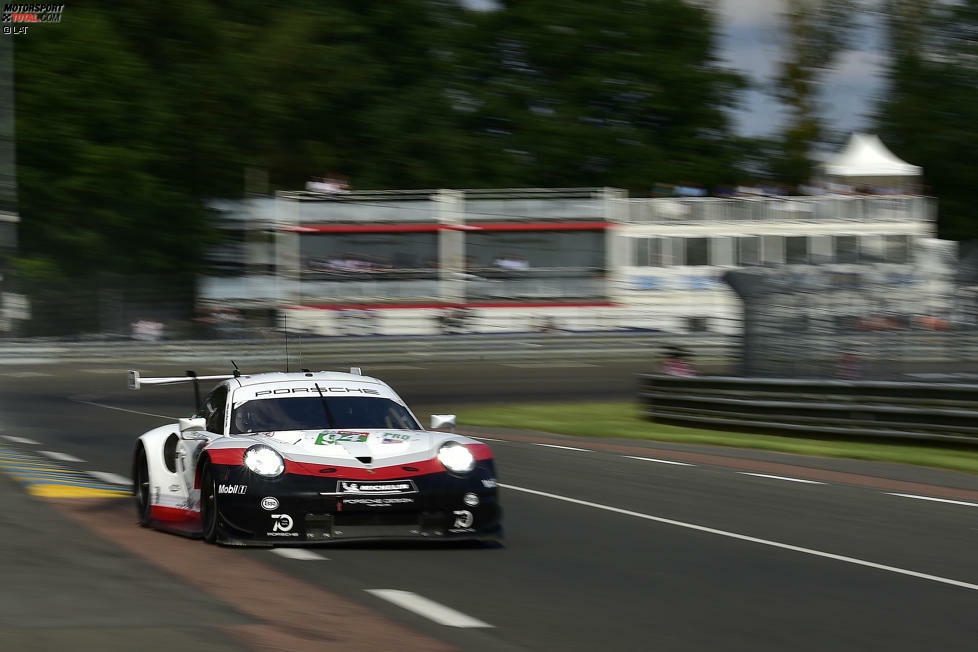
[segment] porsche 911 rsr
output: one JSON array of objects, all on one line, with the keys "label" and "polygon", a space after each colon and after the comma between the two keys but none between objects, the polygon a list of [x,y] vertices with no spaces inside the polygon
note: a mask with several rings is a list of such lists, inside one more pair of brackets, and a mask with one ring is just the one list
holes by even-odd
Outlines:
[{"label": "porsche 911 rsr", "polygon": [[[134,494],[141,525],[230,545],[320,544],[340,541],[401,540],[500,540],[502,531],[493,458],[488,445],[458,434],[424,430],[399,396],[385,382],[353,373],[313,372],[198,377],[146,378],[131,370],[130,387],[138,390],[142,385],[193,382],[196,392],[200,380],[222,380],[199,405],[195,416],[148,431],[139,437],[133,457]],[[433,415],[432,428],[454,426],[454,415]]]}]

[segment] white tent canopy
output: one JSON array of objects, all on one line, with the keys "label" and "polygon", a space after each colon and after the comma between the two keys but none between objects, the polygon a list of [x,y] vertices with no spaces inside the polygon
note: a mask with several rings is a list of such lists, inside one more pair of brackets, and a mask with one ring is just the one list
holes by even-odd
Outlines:
[{"label": "white tent canopy", "polygon": [[843,150],[821,165],[826,176],[846,182],[867,183],[884,183],[888,185],[894,182],[903,183],[912,181],[911,177],[919,177],[923,171],[920,167],[903,161],[889,151],[876,135],[854,133]]}]

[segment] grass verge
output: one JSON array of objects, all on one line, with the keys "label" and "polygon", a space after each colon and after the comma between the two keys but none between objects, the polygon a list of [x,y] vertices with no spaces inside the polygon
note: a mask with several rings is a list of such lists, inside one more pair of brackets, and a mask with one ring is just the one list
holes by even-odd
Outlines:
[{"label": "grass verge", "polygon": [[930,445],[820,439],[742,433],[690,428],[654,423],[643,418],[640,406],[634,402],[580,402],[553,404],[513,404],[463,409],[458,412],[458,422],[463,429],[465,425],[535,430],[576,436],[630,438],[659,441],[726,446],[821,456],[904,463],[954,470],[978,474],[978,450]]}]

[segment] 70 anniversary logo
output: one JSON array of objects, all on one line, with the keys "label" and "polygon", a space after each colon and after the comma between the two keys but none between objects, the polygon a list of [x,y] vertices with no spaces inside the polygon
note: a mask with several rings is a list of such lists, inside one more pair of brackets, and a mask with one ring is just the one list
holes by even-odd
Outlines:
[{"label": "70 anniversary logo", "polygon": [[60,23],[65,4],[20,4],[6,3],[3,8],[2,16],[0,20],[3,24],[3,34],[8,35],[26,34],[30,24],[43,23]]}]

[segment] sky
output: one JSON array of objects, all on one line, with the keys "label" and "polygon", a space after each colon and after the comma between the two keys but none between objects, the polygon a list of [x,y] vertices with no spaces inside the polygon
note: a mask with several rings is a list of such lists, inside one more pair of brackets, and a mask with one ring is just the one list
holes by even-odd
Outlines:
[{"label": "sky", "polygon": [[[879,23],[867,14],[853,15],[857,27],[852,38],[853,49],[841,53],[836,66],[823,78],[821,98],[822,112],[828,127],[843,136],[870,126],[868,115],[872,109],[873,99],[882,93],[885,58]],[[718,54],[730,66],[748,75],[755,85],[761,88],[773,79],[778,60],[781,37],[778,22],[783,0],[719,0],[721,35]],[[745,135],[772,136],[783,123],[784,114],[777,101],[758,88],[745,94],[743,108],[734,115],[738,132]]]},{"label": "sky", "polygon": [[[771,85],[779,55],[780,40],[779,15],[784,3],[792,0],[713,0],[718,5],[720,34],[718,55],[725,64],[747,75],[753,83],[753,89],[744,93],[742,108],[734,113],[734,123],[738,134],[751,136],[774,136],[783,125],[784,115],[782,108],[763,88]],[[865,13],[852,18],[859,25],[852,38],[853,48],[841,54],[835,67],[823,78],[821,99],[822,113],[827,127],[837,135],[837,140],[844,141],[850,132],[868,129],[870,125],[868,115],[872,109],[872,100],[883,91],[883,72],[885,61],[878,22]],[[477,10],[490,10],[496,6],[494,0],[461,0],[465,5]]]}]

